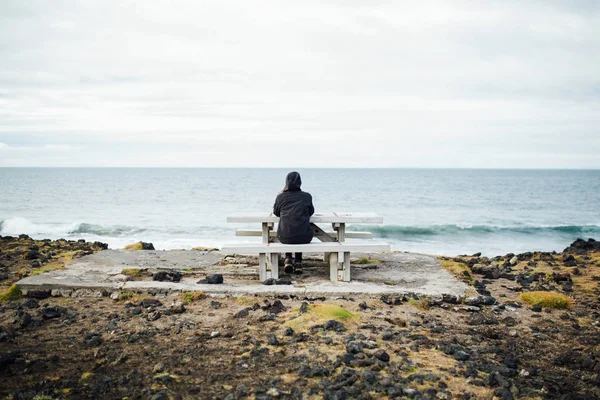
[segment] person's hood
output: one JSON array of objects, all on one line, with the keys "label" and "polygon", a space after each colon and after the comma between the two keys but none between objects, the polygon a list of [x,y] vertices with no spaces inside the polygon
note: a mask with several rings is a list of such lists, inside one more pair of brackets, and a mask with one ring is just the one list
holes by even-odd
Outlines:
[{"label": "person's hood", "polygon": [[286,177],[286,182],[285,186],[284,191],[299,191],[302,183],[301,178],[299,173],[294,171],[295,172],[290,172]]}]

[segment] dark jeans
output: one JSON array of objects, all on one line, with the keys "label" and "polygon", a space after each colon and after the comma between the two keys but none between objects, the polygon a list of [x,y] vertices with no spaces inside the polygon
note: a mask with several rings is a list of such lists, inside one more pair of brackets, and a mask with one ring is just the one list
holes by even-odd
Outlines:
[{"label": "dark jeans", "polygon": [[[295,253],[295,257],[294,258],[295,262],[302,262],[302,253]],[[292,253],[286,253],[286,259],[292,259]]]}]

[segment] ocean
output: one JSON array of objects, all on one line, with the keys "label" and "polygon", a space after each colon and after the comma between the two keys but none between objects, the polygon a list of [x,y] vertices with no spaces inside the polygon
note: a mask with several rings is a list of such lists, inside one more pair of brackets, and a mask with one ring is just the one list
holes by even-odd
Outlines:
[{"label": "ocean", "polygon": [[[600,238],[600,170],[484,170],[462,169],[299,169],[304,183],[303,190],[310,192],[317,212],[376,212],[384,217],[384,225],[350,225],[347,230],[366,230],[389,242],[394,250],[445,255],[470,254],[480,252],[488,256],[529,251],[561,251],[577,238]],[[108,243],[110,248],[119,248],[140,240],[152,242],[157,249],[189,249],[196,246],[220,247],[223,243],[257,241],[261,239],[235,237],[236,228],[259,228],[252,225],[226,223],[227,214],[246,211],[271,211],[275,197],[282,188],[288,169],[171,169],[81,168],[0,168],[0,235],[27,234],[38,239],[83,239]]]}]

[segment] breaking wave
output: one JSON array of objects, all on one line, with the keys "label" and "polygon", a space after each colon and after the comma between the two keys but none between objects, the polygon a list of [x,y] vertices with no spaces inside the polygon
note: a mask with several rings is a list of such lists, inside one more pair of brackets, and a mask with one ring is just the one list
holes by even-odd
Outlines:
[{"label": "breaking wave", "polygon": [[596,225],[568,225],[546,226],[524,226],[500,227],[489,225],[483,225],[463,226],[452,224],[444,225],[418,226],[383,225],[384,226],[371,225],[352,225],[347,228],[350,230],[361,230],[372,232],[374,236],[382,238],[407,239],[414,237],[428,237],[456,235],[465,236],[510,235],[563,235],[568,236],[577,235],[586,236],[584,235],[600,236],[600,226]]},{"label": "breaking wave", "polygon": [[50,235],[54,236],[61,235],[87,234],[101,236],[124,236],[137,234],[147,231],[144,229],[125,226],[105,226],[86,223],[35,223],[27,219],[19,217],[15,217],[0,221],[0,234],[7,235],[27,234],[30,235]]}]

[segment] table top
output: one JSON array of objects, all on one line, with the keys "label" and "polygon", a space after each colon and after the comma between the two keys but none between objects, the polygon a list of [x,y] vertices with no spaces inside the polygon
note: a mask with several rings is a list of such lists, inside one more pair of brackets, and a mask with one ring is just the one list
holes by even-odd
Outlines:
[{"label": "table top", "polygon": [[[352,213],[346,212],[327,212],[325,213],[316,213],[311,216],[310,222],[315,223],[368,223],[379,224],[383,223],[383,217],[375,213],[367,212]],[[242,213],[236,213],[227,217],[227,222],[238,223],[277,223],[279,218],[269,212],[246,212]]]}]

